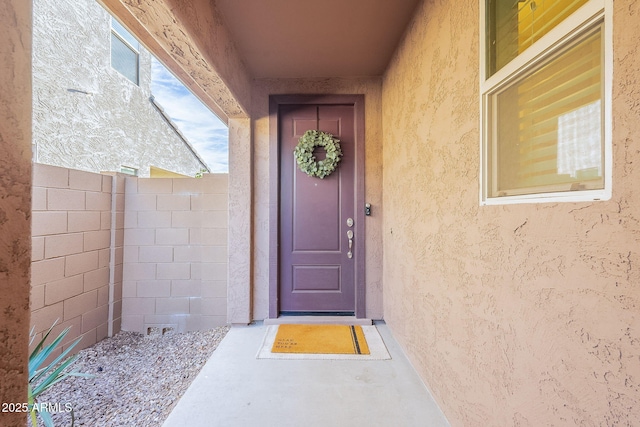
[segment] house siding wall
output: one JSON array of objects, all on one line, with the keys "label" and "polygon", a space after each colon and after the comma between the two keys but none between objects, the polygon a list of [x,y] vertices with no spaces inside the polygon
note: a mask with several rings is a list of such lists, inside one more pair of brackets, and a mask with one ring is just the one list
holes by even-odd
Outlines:
[{"label": "house siding wall", "polygon": [[228,228],[228,174],[206,174],[202,179],[168,178],[147,179],[127,178],[125,205],[123,307],[122,326],[123,330],[148,333],[150,328],[170,328],[179,332],[206,329],[227,324]]},{"label": "house siding wall", "polygon": [[[372,206],[372,215],[366,218],[366,236],[365,240],[366,252],[366,316],[375,319],[382,319],[382,163],[381,148],[382,144],[381,109],[381,80],[377,78],[358,79],[263,79],[255,81],[252,93],[253,128],[254,142],[254,243],[255,247],[254,258],[253,319],[264,319],[268,317],[269,299],[269,206],[272,202],[269,198],[270,179],[269,172],[269,164],[275,160],[269,158],[269,95],[282,94],[365,94],[365,198]],[[248,299],[246,305],[251,303]]]},{"label": "house siding wall", "polygon": [[634,425],[640,420],[640,267],[638,220],[640,213],[639,167],[640,103],[640,56],[638,50],[640,5],[632,2],[614,2],[613,199],[594,203],[562,203],[479,207],[479,55],[478,2],[424,1],[418,10],[383,80],[382,111],[384,135],[384,318],[438,401],[453,426]]},{"label": "house siding wall", "polygon": [[[94,0],[34,0],[33,73],[33,143],[36,148],[36,162],[95,172],[120,170],[121,165],[139,168],[139,176],[148,177],[150,165],[193,177],[203,166],[151,103],[151,54],[142,47],[139,56],[140,86],[135,85],[110,66],[111,16]],[[69,89],[88,93],[73,92]]]}]

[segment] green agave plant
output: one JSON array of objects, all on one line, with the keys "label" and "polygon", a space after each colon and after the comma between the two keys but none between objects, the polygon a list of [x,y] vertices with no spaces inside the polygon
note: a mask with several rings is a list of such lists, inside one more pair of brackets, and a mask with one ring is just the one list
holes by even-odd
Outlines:
[{"label": "green agave plant", "polygon": [[[57,320],[47,331],[34,349],[30,355],[28,366],[29,370],[28,401],[30,418],[33,426],[37,427],[37,421],[36,414],[39,415],[46,427],[54,427],[53,420],[45,405],[39,408],[37,404],[39,395],[57,383],[70,376],[91,377],[93,375],[76,372],[71,372],[65,371],[71,364],[75,362],[78,356],[76,355],[67,357],[68,355],[81,339],[79,338],[74,341],[57,357],[52,361],[45,365],[47,358],[59,347],[71,328],[69,326],[61,332],[56,339],[46,346],[44,344],[57,323]],[[30,345],[32,344],[35,338],[34,329],[33,327],[30,334],[31,338]],[[71,408],[72,425],[73,427],[73,411]]]}]

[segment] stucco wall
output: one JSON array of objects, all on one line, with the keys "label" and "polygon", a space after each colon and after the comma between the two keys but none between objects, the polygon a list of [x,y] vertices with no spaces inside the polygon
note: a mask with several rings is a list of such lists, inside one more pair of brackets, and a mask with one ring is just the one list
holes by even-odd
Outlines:
[{"label": "stucco wall", "polygon": [[453,426],[636,425],[640,419],[640,257],[638,253],[640,208],[639,123],[640,63],[638,48],[640,4],[615,1],[614,27],[615,59],[614,71],[613,198],[607,202],[535,204],[479,207],[478,2],[424,1],[383,80],[384,178],[384,312],[387,323],[432,391]]},{"label": "stucco wall", "polygon": [[140,179],[131,177],[126,179],[124,246],[123,299],[122,330],[148,333],[150,328],[171,328],[178,332],[201,330],[227,324],[228,228],[228,174],[205,174],[202,179],[175,178]]},{"label": "stucco wall", "polygon": [[366,218],[366,316],[375,319],[382,318],[382,228],[382,169],[381,82],[379,78],[362,79],[313,79],[309,80],[287,79],[282,80],[270,79],[255,80],[252,92],[252,108],[254,144],[254,258],[253,319],[263,319],[268,317],[269,289],[269,161],[269,95],[280,94],[365,94],[365,198],[372,206],[372,216]]},{"label": "stucco wall", "polygon": [[[31,182],[30,142],[31,138],[31,4],[22,0],[1,0],[0,6],[0,104],[0,322],[0,403],[17,403],[26,402],[28,372],[27,368],[29,325],[30,238]],[[24,426],[26,421],[24,412],[0,412],[0,426]]]},{"label": "stucco wall", "polygon": [[[151,54],[141,46],[139,63],[140,85],[136,85],[112,68],[110,60],[111,26],[110,15],[94,0],[34,0],[33,109],[34,115],[33,142],[36,146],[36,162],[95,172],[106,171],[120,171],[121,165],[138,168],[140,176],[149,176],[149,165],[194,177],[203,166],[149,100],[151,93]],[[89,95],[69,90],[89,92]]]},{"label": "stucco wall", "polygon": [[[43,333],[57,320],[57,325],[53,332],[56,336],[63,328],[72,327],[63,345],[81,336],[82,340],[73,351],[85,348],[119,331],[119,321],[109,329],[110,319],[119,319],[121,314],[122,260],[121,238],[118,239],[115,232],[119,223],[122,228],[122,219],[117,218],[112,208],[122,204],[124,193],[119,204],[114,196],[114,180],[124,183],[124,177],[115,177],[35,163],[33,177],[31,308],[32,312],[31,323],[35,333],[37,343]],[[120,251],[116,254],[117,240],[120,240]]]}]

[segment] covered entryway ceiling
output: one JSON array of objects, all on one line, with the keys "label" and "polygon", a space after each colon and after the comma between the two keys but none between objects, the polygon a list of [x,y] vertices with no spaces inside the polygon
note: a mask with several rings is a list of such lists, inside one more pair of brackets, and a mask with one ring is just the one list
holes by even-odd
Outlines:
[{"label": "covered entryway ceiling", "polygon": [[214,0],[219,12],[250,74],[255,78],[361,77],[382,75],[408,23],[419,0]]}]

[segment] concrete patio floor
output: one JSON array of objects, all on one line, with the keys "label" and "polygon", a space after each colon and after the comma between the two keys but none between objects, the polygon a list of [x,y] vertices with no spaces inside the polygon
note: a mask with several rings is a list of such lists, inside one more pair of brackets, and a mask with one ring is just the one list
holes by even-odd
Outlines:
[{"label": "concrete patio floor", "polygon": [[276,360],[255,358],[266,332],[266,327],[262,323],[243,327],[233,327],[210,358],[163,425],[169,427],[223,426],[228,427],[242,426],[281,427],[399,426],[406,427],[417,426],[434,427],[450,425],[383,322],[376,325],[393,359],[370,361],[336,360]]}]

